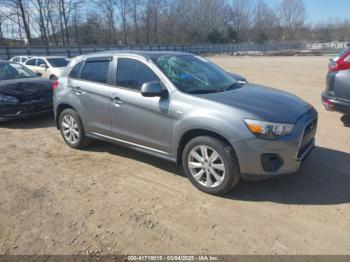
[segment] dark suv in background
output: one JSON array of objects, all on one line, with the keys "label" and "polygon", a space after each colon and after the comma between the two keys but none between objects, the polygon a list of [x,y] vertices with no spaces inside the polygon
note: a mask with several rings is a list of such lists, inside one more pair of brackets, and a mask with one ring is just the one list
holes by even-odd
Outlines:
[{"label": "dark suv in background", "polygon": [[346,47],[336,58],[330,60],[329,67],[329,71],[327,75],[326,84],[326,90],[322,94],[322,101],[324,105],[328,111],[337,111],[345,114],[346,115],[350,115],[350,47]]}]

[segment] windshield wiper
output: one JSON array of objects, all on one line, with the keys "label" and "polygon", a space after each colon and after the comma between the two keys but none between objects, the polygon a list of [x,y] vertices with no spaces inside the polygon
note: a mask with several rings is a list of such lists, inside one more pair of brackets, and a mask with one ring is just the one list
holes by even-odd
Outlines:
[{"label": "windshield wiper", "polygon": [[195,89],[197,90],[193,90],[187,91],[187,93],[194,94],[200,94],[215,93],[221,92],[223,90],[217,89]]},{"label": "windshield wiper", "polygon": [[238,81],[232,84],[226,88],[225,87],[224,91],[228,91],[237,89],[242,87],[247,84],[245,83],[247,82],[240,81]]}]

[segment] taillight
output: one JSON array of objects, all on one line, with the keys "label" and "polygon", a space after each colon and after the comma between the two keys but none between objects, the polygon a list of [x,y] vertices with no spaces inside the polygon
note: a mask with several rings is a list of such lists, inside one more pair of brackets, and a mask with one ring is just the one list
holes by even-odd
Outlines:
[{"label": "taillight", "polygon": [[338,64],[337,62],[333,61],[329,64],[329,70],[330,72],[334,72],[339,71]]},{"label": "taillight", "polygon": [[59,84],[58,80],[54,80],[54,82],[52,84],[52,90],[55,91],[55,88],[56,90]]}]

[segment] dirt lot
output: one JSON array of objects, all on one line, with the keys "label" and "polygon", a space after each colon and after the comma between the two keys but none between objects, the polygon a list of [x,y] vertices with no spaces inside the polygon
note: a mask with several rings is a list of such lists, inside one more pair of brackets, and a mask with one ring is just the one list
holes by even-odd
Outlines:
[{"label": "dirt lot", "polygon": [[325,112],[320,102],[320,93],[323,89],[328,57],[291,57],[255,58],[221,56],[211,59],[228,70],[245,75],[252,82],[273,86],[298,95],[316,107],[320,117],[317,138],[317,148],[297,174],[274,180],[259,182],[241,182],[235,190],[225,197],[215,197],[198,192],[186,178],[181,175],[173,164],[119,147],[100,142],[95,143],[86,151],[73,151],[64,144],[50,117],[10,123],[0,124],[0,254],[84,254],[94,252],[105,254],[310,254],[350,254],[350,129],[342,126],[340,114]]}]

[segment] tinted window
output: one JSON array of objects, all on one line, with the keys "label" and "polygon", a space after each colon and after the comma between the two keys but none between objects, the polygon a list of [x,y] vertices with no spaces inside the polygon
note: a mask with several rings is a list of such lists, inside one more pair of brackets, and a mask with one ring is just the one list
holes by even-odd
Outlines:
[{"label": "tinted window", "polygon": [[75,65],[73,69],[71,71],[69,75],[69,77],[74,78],[79,78],[79,75],[81,67],[83,63],[84,62],[79,62],[79,63]]},{"label": "tinted window", "polygon": [[85,63],[84,67],[81,73],[81,79],[89,80],[90,81],[103,83],[107,83],[108,70],[110,61],[90,61]]},{"label": "tinted window", "polygon": [[151,69],[141,62],[132,59],[122,58],[118,58],[117,75],[117,80],[116,85],[122,87],[138,90],[140,90],[143,84],[148,82],[159,81],[159,79]]},{"label": "tinted window", "polygon": [[47,59],[47,60],[53,68],[54,67],[63,67],[67,66],[67,65],[69,62],[69,60],[64,58],[51,58]]},{"label": "tinted window", "polygon": [[26,65],[35,66],[36,64],[36,59],[29,59],[26,63]]},{"label": "tinted window", "polygon": [[37,64],[39,66],[42,64],[47,65],[45,61],[46,60],[40,59],[38,59]]},{"label": "tinted window", "polygon": [[0,63],[0,80],[4,80],[17,79],[27,78],[36,77],[36,74],[26,67],[16,63]]}]

